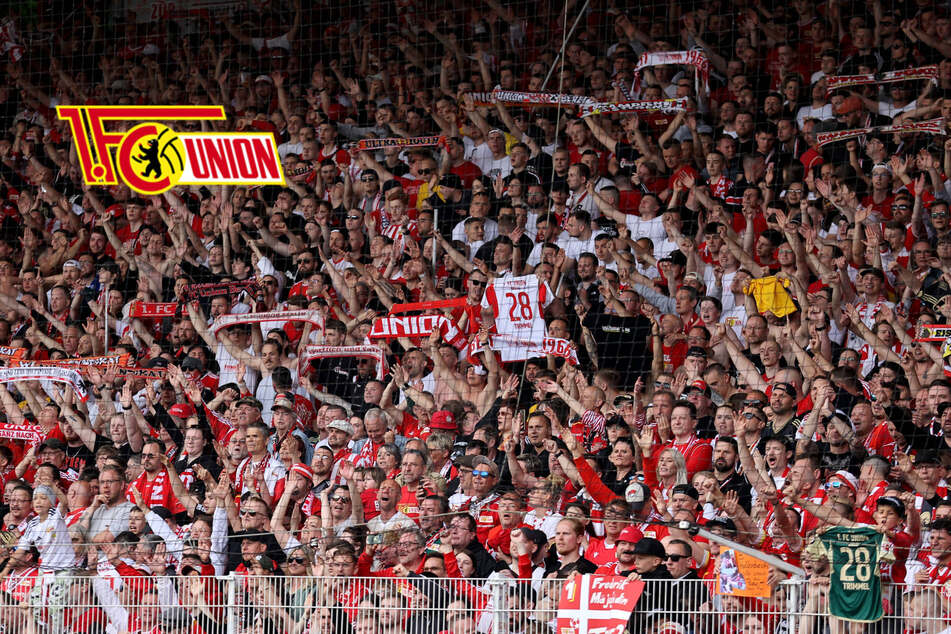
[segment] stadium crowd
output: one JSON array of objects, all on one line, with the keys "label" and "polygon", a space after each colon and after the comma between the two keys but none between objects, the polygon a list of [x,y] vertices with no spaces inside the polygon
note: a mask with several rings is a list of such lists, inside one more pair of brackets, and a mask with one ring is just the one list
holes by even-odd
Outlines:
[{"label": "stadium crowd", "polygon": [[[829,561],[811,545],[828,526],[871,525],[884,534],[892,558],[880,566],[892,614],[913,613],[916,601],[951,579],[951,503],[945,478],[951,459],[951,390],[940,340],[922,341],[923,326],[951,323],[951,134],[875,131],[820,146],[819,133],[951,117],[951,18],[946,5],[797,0],[786,6],[675,2],[616,9],[613,2],[589,2],[561,57],[556,54],[582,3],[487,2],[430,11],[416,3],[270,7],[211,20],[192,16],[143,23],[87,7],[60,21],[49,6],[18,24],[42,34],[13,52],[0,93],[0,306],[0,357],[10,365],[121,353],[123,361],[84,366],[85,392],[43,379],[4,383],[0,432],[0,587],[5,606],[29,603],[30,593],[71,575],[91,582],[90,609],[71,613],[63,632],[225,631],[218,575],[278,576],[249,599],[248,632],[482,632],[493,615],[486,580],[509,579],[519,606],[505,632],[552,632],[533,608],[548,601],[546,579],[599,572],[652,580],[713,580],[721,547],[674,524],[685,520],[804,568],[811,581],[802,609],[821,609],[828,589]],[[125,186],[84,185],[75,144],[55,105],[223,104],[229,120],[170,124],[180,130],[253,130],[273,133],[287,179],[285,187],[181,187],[144,199]],[[770,600],[734,600],[703,592],[655,592],[640,615],[643,629],[669,619],[684,632],[778,632],[785,599],[774,567]],[[583,116],[577,107],[485,101],[494,88],[584,95],[603,102],[687,97],[688,108]],[[397,305],[450,299],[457,305],[416,310],[444,316],[432,333],[377,338],[375,325]],[[829,77],[904,70],[937,64],[937,78],[826,89]],[[637,66],[644,52],[700,50],[710,64],[708,79],[690,65]],[[378,594],[355,582],[316,583],[308,577],[402,577],[404,592]],[[518,329],[524,339],[572,342],[568,351],[529,355],[504,335]],[[380,356],[305,356],[313,346],[378,346]],[[436,136],[433,144],[360,150],[358,140]],[[189,286],[257,280],[242,290],[195,299]],[[315,310],[320,321],[253,320],[255,312]],[[136,306],[171,305],[166,316],[136,316]],[[426,616],[433,601],[450,610]],[[173,591],[170,575],[190,577]]]}]

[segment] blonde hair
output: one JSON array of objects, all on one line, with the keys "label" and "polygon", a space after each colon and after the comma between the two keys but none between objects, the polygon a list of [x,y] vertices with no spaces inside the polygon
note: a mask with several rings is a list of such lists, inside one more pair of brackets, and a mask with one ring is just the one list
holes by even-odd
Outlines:
[{"label": "blonde hair", "polygon": [[659,459],[666,454],[672,456],[677,469],[675,481],[675,485],[688,484],[687,475],[687,471],[684,457],[679,451],[673,448],[668,448],[662,451],[661,451],[658,457],[658,467],[659,465]]}]

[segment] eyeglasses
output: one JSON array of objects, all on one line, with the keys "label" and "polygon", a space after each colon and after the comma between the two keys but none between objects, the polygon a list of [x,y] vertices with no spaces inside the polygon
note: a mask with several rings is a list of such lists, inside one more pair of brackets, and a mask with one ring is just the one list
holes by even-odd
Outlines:
[{"label": "eyeglasses", "polygon": [[243,510],[239,512],[241,516],[247,516],[254,517],[260,514],[260,512],[256,511],[247,510]]},{"label": "eyeglasses", "polygon": [[359,220],[361,219],[360,216],[354,215],[350,215],[346,216],[347,221],[348,220]]},{"label": "eyeglasses", "polygon": [[[296,564],[303,565],[307,563],[307,559],[302,557],[290,557],[286,560],[290,563]],[[328,561],[328,566],[330,563]]]},{"label": "eyeglasses", "polygon": [[484,470],[473,470],[472,474],[479,477],[486,478],[490,477],[492,475],[490,471]]},{"label": "eyeglasses", "polygon": [[912,207],[909,205],[894,205],[893,204],[892,209],[909,209]]},{"label": "eyeglasses", "polygon": [[676,563],[689,557],[687,555],[673,554],[666,555],[666,559],[675,563]]},{"label": "eyeglasses", "polygon": [[933,212],[932,214],[931,212],[931,217],[939,218],[943,217],[947,217],[949,216],[948,212]]}]

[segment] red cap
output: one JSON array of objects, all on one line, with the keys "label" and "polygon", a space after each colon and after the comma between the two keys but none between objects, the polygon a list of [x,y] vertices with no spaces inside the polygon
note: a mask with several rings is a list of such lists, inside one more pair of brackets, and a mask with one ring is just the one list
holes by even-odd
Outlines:
[{"label": "red cap", "polygon": [[168,409],[168,413],[179,418],[187,418],[195,414],[195,409],[191,404],[185,403],[177,403]]},{"label": "red cap", "polygon": [[623,541],[631,543],[636,543],[643,538],[643,533],[636,527],[632,525],[629,525],[622,530],[616,540],[617,542]]},{"label": "red cap", "polygon": [[450,430],[454,431],[458,429],[452,413],[447,410],[441,410],[436,412],[431,416],[430,425],[430,429],[435,429]]},{"label": "red cap", "polygon": [[124,207],[120,204],[113,204],[106,208],[105,211],[107,214],[111,214],[113,217],[118,218],[124,216],[125,212]]},{"label": "red cap", "polygon": [[313,472],[311,468],[307,465],[303,463],[295,463],[290,469],[290,471],[298,474],[304,477],[310,482],[313,478]]},{"label": "red cap", "polygon": [[706,382],[698,378],[688,385],[688,391],[692,388],[702,390],[706,396],[710,396],[711,392],[709,387]]}]

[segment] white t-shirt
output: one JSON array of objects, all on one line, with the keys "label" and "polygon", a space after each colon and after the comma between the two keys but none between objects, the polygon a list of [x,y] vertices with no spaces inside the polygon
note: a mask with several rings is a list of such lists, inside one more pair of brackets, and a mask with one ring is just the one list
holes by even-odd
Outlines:
[{"label": "white t-shirt", "polygon": [[663,256],[657,255],[663,242],[667,240],[667,235],[662,220],[662,216],[659,215],[652,219],[645,219],[639,216],[630,215],[625,218],[625,223],[631,235],[631,240],[636,240],[642,238],[649,238],[652,242],[654,246],[655,258],[659,258]]},{"label": "white t-shirt", "polygon": [[554,295],[547,284],[534,275],[514,277],[510,276],[501,279],[497,279],[488,285],[481,304],[483,308],[491,308],[495,319],[496,330],[499,334],[512,336],[520,340],[531,341],[539,341],[546,334],[546,326],[543,313],[545,308],[554,300]]}]

